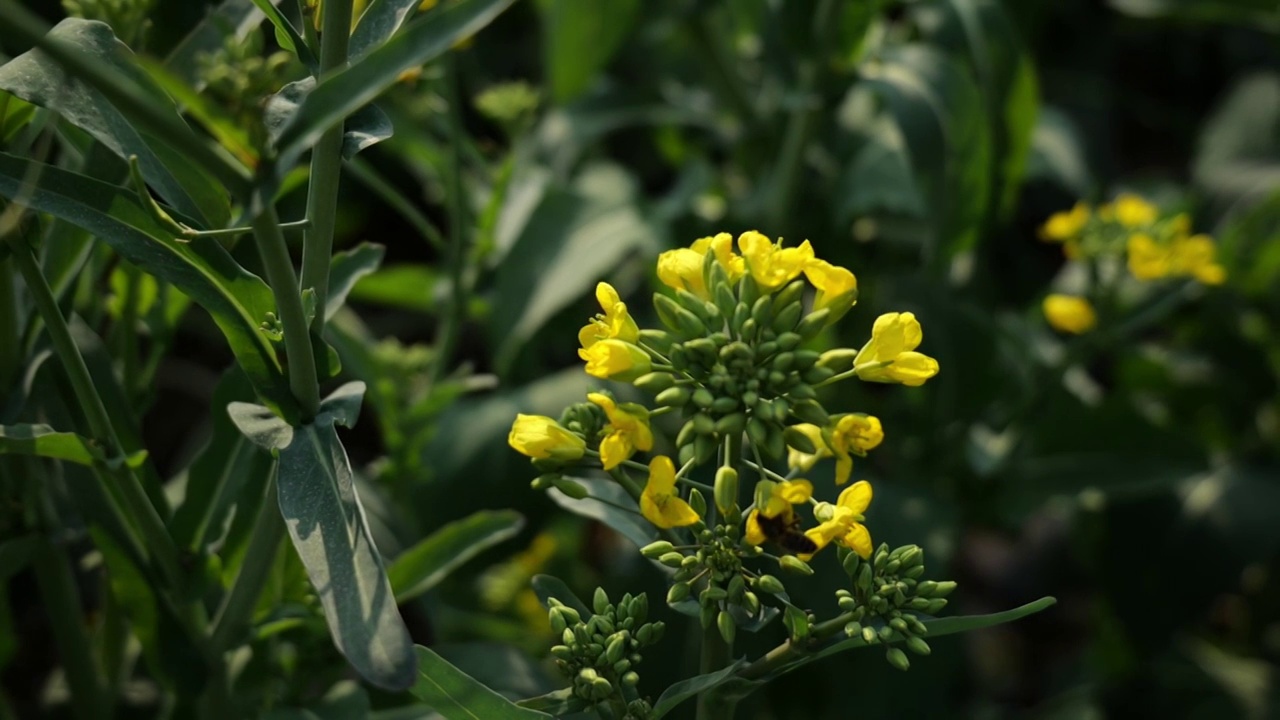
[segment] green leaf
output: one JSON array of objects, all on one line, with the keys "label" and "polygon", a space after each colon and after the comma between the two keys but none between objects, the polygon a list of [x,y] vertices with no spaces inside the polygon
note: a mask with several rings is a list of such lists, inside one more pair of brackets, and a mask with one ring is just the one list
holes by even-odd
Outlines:
[{"label": "green leaf", "polygon": [[25,535],[0,542],[0,583],[7,583],[8,579],[21,570],[28,564],[33,552],[40,542],[39,536],[34,535]]},{"label": "green leaf", "polygon": [[406,689],[414,683],[415,663],[411,641],[398,610],[380,556],[374,544],[356,491],[349,460],[335,430],[335,412],[349,412],[350,400],[343,397],[322,410],[313,423],[295,428],[290,442],[279,451],[278,480],[279,503],[293,544],[319,597],[334,643],[361,676],[375,685],[392,691]]},{"label": "green leaf", "polygon": [[83,465],[92,465],[96,462],[121,463],[131,468],[138,468],[146,461],[147,451],[139,451],[122,458],[108,458],[100,447],[92,440],[71,432],[58,432],[49,426],[41,424],[17,424],[13,425],[0,425],[0,456],[7,453],[31,455],[77,463]]},{"label": "green leaf", "polygon": [[[294,403],[272,344],[258,326],[274,308],[274,299],[266,283],[237,264],[220,244],[210,238],[196,238],[188,242],[179,242],[159,227],[127,191],[75,173],[0,153],[0,196],[12,199],[30,190],[27,202],[33,210],[48,213],[88,230],[141,269],[173,284],[207,310],[224,334],[240,366],[245,369],[260,397],[277,408],[293,410]],[[35,188],[26,186],[26,179],[33,170],[41,180]]]},{"label": "green leaf", "polygon": [[476,33],[512,4],[515,0],[465,0],[427,14],[344,70],[327,77],[307,96],[278,137],[278,150],[284,164],[315,143],[324,132],[372,101],[395,82],[404,70],[421,65],[445,52],[459,39]]},{"label": "green leaf", "polygon": [[1280,72],[1257,72],[1240,81],[1213,112],[1207,121],[1199,139],[1199,145],[1193,165],[1193,176],[1196,184],[1207,192],[1223,207],[1239,202],[1249,205],[1262,201],[1280,185],[1280,139],[1275,130],[1280,123]]},{"label": "green leaf", "polygon": [[[390,120],[382,110],[372,104],[358,108],[344,120],[342,155],[344,159],[350,159],[362,150],[392,136],[393,130]],[[267,100],[264,118],[264,122],[272,141],[278,141],[281,130],[289,125],[297,113],[302,102],[316,88],[316,78],[310,77],[287,84]]]},{"label": "green leaf", "polygon": [[868,62],[862,68],[862,75],[870,87],[884,96],[907,140],[917,173],[934,210],[933,224],[942,254],[950,257],[976,245],[986,216],[991,192],[992,139],[980,91],[966,68],[935,47],[917,44],[891,48],[884,52],[879,62]]},{"label": "green leaf", "polygon": [[664,243],[663,232],[636,206],[634,181],[621,167],[598,164],[581,172],[571,189],[548,191],[499,269],[491,333],[495,341],[500,341],[496,364],[502,374],[511,368],[525,342],[557,313],[593,291],[598,281],[616,268],[625,257],[638,252],[655,254]]},{"label": "green leaf", "polygon": [[385,246],[369,243],[362,243],[355,248],[334,254],[332,258],[329,276],[329,290],[324,314],[327,321],[344,304],[349,294],[361,279],[374,273],[378,270],[385,254]]},{"label": "green leaf", "polygon": [[[206,227],[223,226],[228,216],[227,197],[209,176],[199,173],[190,162],[165,162],[165,157],[174,157],[174,153],[156,140],[145,136],[113,105],[97,91],[82,83],[70,80],[61,66],[41,50],[35,48],[0,67],[0,88],[37,105],[56,111],[71,123],[84,130],[124,160],[136,154],[143,175],[162,197],[185,216],[202,219]],[[50,31],[49,38],[65,43],[120,71],[136,83],[151,102],[176,115],[172,102],[134,65],[131,54],[104,23],[67,17]]]},{"label": "green leaf", "polygon": [[430,314],[437,308],[436,296],[439,283],[446,282],[435,269],[428,265],[410,264],[399,264],[382,268],[358,280],[350,291],[350,299]]},{"label": "green leaf", "polygon": [[922,194],[915,177],[910,154],[900,129],[892,117],[882,113],[873,121],[865,142],[847,166],[839,181],[837,217],[842,225],[848,224],[859,216],[882,212],[910,217],[923,217],[927,215]]},{"label": "green leaf", "polygon": [[554,717],[561,717],[584,711],[588,708],[587,702],[573,693],[573,688],[563,688],[535,697],[521,700],[516,703],[519,707],[547,713]]},{"label": "green leaf", "polygon": [[1079,129],[1067,114],[1053,107],[1046,106],[1040,109],[1032,137],[1032,143],[1024,177],[1045,179],[1066,189],[1078,197],[1087,197],[1093,185],[1093,178],[1087,163],[1087,155],[1084,142]]},{"label": "green leaf", "polygon": [[572,99],[587,89],[594,78],[609,62],[631,29],[641,7],[639,0],[617,0],[607,3],[590,0],[549,0],[543,4],[543,29],[544,67],[554,98],[562,103]]},{"label": "green leaf", "polygon": [[198,89],[202,84],[199,59],[201,55],[211,54],[223,48],[228,39],[241,40],[261,25],[261,14],[251,0],[226,0],[205,15],[199,22],[166,57],[165,64],[174,74],[189,85]]},{"label": "green leaf", "polygon": [[268,408],[255,403],[235,401],[227,404],[227,413],[231,421],[243,436],[257,446],[269,450],[280,450],[290,445],[294,440],[295,428]]},{"label": "green leaf", "polygon": [[382,44],[396,33],[416,11],[422,0],[372,0],[360,16],[359,21],[351,36],[348,51],[351,60],[358,60]]},{"label": "green leaf", "polygon": [[255,5],[265,14],[275,29],[275,37],[279,45],[284,49],[295,54],[313,73],[317,72],[318,65],[305,40],[294,26],[280,11],[271,0],[252,0]]},{"label": "green leaf", "polygon": [[1110,5],[1119,12],[1142,18],[1166,18],[1191,22],[1216,22],[1242,25],[1252,31],[1268,31],[1272,33],[1280,31],[1280,11],[1273,0],[1110,0]]},{"label": "green leaf", "polygon": [[562,580],[554,576],[544,574],[534,575],[531,581],[531,586],[544,606],[549,608],[548,599],[554,598],[563,604],[572,608],[578,612],[584,620],[589,618],[595,614]]},{"label": "green leaf", "polygon": [[741,658],[717,671],[696,676],[675,683],[667,688],[653,705],[653,718],[660,718],[664,716],[684,701],[697,695],[708,692],[734,678],[735,674],[748,663],[745,659]]},{"label": "green leaf", "polygon": [[547,714],[518,706],[459,670],[427,647],[415,646],[419,665],[417,681],[410,690],[413,694],[449,720],[533,720],[539,718],[551,718]]},{"label": "green leaf", "polygon": [[658,531],[641,516],[637,503],[618,483],[611,479],[589,478],[572,478],[587,489],[589,497],[579,500],[570,497],[554,488],[548,490],[549,497],[557,504],[573,513],[599,521],[624,536],[638,547],[642,547],[658,539]]},{"label": "green leaf", "polygon": [[8,143],[35,115],[35,106],[9,93],[0,92],[0,143]]},{"label": "green leaf", "polygon": [[514,510],[482,511],[460,520],[448,524],[400,555],[388,568],[388,577],[398,602],[405,602],[426,592],[443,580],[448,574],[486,549],[516,535],[524,525],[524,518]]}]

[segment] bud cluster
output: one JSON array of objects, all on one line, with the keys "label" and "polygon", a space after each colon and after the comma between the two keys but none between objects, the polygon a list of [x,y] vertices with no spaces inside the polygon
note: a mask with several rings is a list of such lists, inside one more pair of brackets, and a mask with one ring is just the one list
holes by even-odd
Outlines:
[{"label": "bud cluster", "polygon": [[647,718],[650,712],[649,704],[635,693],[640,677],[635,669],[642,660],[641,649],[657,643],[664,633],[665,625],[660,621],[645,623],[648,612],[648,596],[625,594],[616,604],[610,603],[604,589],[597,588],[593,600],[593,614],[586,619],[576,610],[553,598],[548,599],[549,617],[553,631],[561,637],[561,643],[552,647],[551,652],[557,666],[572,682],[573,691],[576,696],[593,704],[608,703],[616,707],[620,704],[627,708],[627,718]]},{"label": "bud cluster", "polygon": [[887,544],[882,544],[866,562],[853,552],[842,552],[842,564],[846,573],[853,581],[854,591],[843,589],[836,592],[840,609],[852,615],[844,630],[848,637],[860,636],[868,645],[880,643],[886,646],[886,660],[901,671],[909,668],[906,653],[891,644],[900,639],[906,648],[917,654],[928,655],[931,649],[923,638],[927,633],[927,626],[919,619],[919,615],[935,616],[947,603],[946,597],[955,589],[957,583],[950,581],[919,580],[925,571],[923,550],[915,545],[906,545],[890,551]]}]

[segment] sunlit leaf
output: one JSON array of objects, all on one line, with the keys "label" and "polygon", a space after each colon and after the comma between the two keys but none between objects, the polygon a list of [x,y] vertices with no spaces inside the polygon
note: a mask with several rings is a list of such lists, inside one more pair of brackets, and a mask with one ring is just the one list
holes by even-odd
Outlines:
[{"label": "sunlit leaf", "polygon": [[533,720],[539,718],[551,718],[547,714],[518,706],[459,670],[428,648],[416,646],[419,668],[417,681],[410,690],[413,694],[449,720],[487,720],[501,718],[505,720]]},{"label": "sunlit leaf", "polygon": [[516,535],[524,525],[523,516],[513,511],[482,511],[439,528],[428,537],[402,553],[388,568],[388,577],[398,602],[405,602],[426,592],[439,583],[451,572],[488,548]]}]

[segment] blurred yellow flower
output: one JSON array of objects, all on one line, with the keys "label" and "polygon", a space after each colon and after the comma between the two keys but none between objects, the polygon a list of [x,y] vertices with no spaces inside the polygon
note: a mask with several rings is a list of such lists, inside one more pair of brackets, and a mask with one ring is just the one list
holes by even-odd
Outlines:
[{"label": "blurred yellow flower", "polygon": [[551,459],[564,462],[580,459],[585,452],[585,443],[584,439],[561,426],[553,419],[547,416],[518,414],[510,432],[508,440],[510,447],[525,455],[537,459]]},{"label": "blurred yellow flower", "polygon": [[862,480],[852,485],[841,493],[829,519],[804,533],[818,548],[811,553],[799,554],[799,559],[808,561],[812,555],[833,541],[851,549],[864,559],[870,559],[872,551],[872,542],[869,530],[860,522],[873,497],[872,487],[869,482]]},{"label": "blurred yellow flower", "polygon": [[1058,212],[1050,216],[1040,230],[1041,239],[1050,242],[1065,242],[1076,238],[1089,220],[1090,214],[1088,206],[1082,202],[1078,202],[1071,210]]},{"label": "blurred yellow flower", "polygon": [[909,386],[919,386],[939,372],[939,366],[935,358],[913,351],[922,342],[922,328],[912,313],[887,313],[877,318],[872,331],[872,337],[859,352],[854,361],[855,372],[861,380],[874,382],[899,383]]},{"label": "blurred yellow flower", "polygon": [[616,339],[604,339],[593,343],[590,347],[578,350],[580,357],[587,362],[585,369],[587,373],[597,378],[624,381],[630,381],[651,371],[651,359],[645,351],[632,343]]},{"label": "blurred yellow flower", "polygon": [[1093,328],[1096,324],[1096,314],[1091,304],[1085,298],[1061,294],[1050,294],[1043,299],[1042,307],[1044,315],[1051,326],[1060,331],[1075,334],[1081,334]]},{"label": "blurred yellow flower", "polygon": [[812,248],[807,240],[792,248],[785,248],[756,231],[748,231],[739,236],[738,245],[746,262],[746,266],[761,289],[766,292],[774,291],[796,278],[815,257]]},{"label": "blurred yellow flower", "polygon": [[836,458],[835,484],[840,486],[848,481],[853,467],[852,454],[864,457],[868,451],[878,446],[884,440],[884,433],[879,419],[871,415],[851,414],[840,417],[831,433],[830,449]]},{"label": "blurred yellow flower", "polygon": [[675,492],[676,479],[674,465],[668,456],[656,456],[650,463],[650,472],[648,481],[641,495],[639,503],[642,515],[657,527],[662,528],[682,527],[696,523],[701,519],[690,505]]},{"label": "blurred yellow flower", "polygon": [[620,406],[609,396],[599,393],[588,393],[587,399],[604,410],[609,420],[606,437],[601,441],[599,450],[603,467],[606,471],[614,468],[632,456],[636,450],[647,451],[652,449],[654,440],[649,423],[648,412],[644,407],[630,403],[625,403]]},{"label": "blurred yellow flower", "polygon": [[763,480],[757,484],[756,499],[757,507],[748,515],[745,525],[744,540],[753,545],[763,544],[769,537],[759,522],[760,516],[769,519],[780,518],[789,526],[794,516],[793,505],[808,502],[813,494],[812,484],[808,480],[799,479],[795,480],[775,482]]},{"label": "blurred yellow flower", "polygon": [[1226,278],[1225,268],[1216,262],[1216,249],[1211,237],[1201,234],[1188,237],[1175,237],[1166,244],[1160,244],[1150,236],[1142,233],[1135,233],[1128,239],[1128,265],[1131,275],[1140,280],[1152,280],[1172,276],[1189,276],[1209,285],[1221,284]]},{"label": "blurred yellow flower", "polygon": [[626,305],[621,300],[616,290],[609,283],[601,282],[596,287],[596,298],[604,312],[591,320],[579,332],[578,338],[583,349],[587,349],[599,341],[610,339],[616,339],[635,344],[639,338],[639,329],[634,319],[630,316]]},{"label": "blurred yellow flower", "polygon": [[1106,206],[1098,212],[1107,219],[1113,218],[1122,225],[1128,228],[1137,228],[1149,226],[1155,222],[1158,217],[1158,208],[1140,196],[1129,193],[1121,193],[1110,206]]},{"label": "blurred yellow flower", "polygon": [[833,265],[821,259],[813,259],[805,265],[803,271],[809,281],[817,290],[813,306],[814,311],[824,308],[829,308],[828,324],[839,319],[857,302],[857,281],[853,273],[845,268]]}]

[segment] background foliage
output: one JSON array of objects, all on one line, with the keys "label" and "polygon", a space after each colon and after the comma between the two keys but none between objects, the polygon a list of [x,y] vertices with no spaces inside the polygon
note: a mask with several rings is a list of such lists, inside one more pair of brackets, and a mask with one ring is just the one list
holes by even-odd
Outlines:
[{"label": "background foliage", "polygon": [[[987,613],[1053,594],[1059,605],[1016,624],[941,639],[903,675],[869,652],[832,657],[750,698],[740,718],[916,717],[1273,716],[1280,649],[1280,292],[1280,13],[1271,1],[1224,0],[1003,3],[994,0],[665,2],[548,0],[516,3],[488,28],[394,85],[360,129],[373,144],[344,165],[333,286],[350,292],[326,331],[346,379],[368,385],[359,424],[341,431],[370,527],[413,639],[504,695],[527,698],[559,687],[544,662],[550,632],[529,578],[551,572],[579,590],[662,592],[661,580],[624,539],[526,488],[533,471],[504,442],[515,412],[554,414],[591,388],[572,344],[598,281],[609,280],[644,315],[657,252],[724,229],[810,240],[819,254],[860,277],[860,305],[830,343],[857,347],[880,311],[914,311],[943,372],[924,387],[900,393],[868,388],[858,402],[883,420],[888,439],[858,470],[877,484],[870,525],[878,542],[921,544],[943,576],[958,579],[957,613]],[[243,439],[222,410],[232,401],[289,402],[251,393],[269,385],[273,351],[223,297],[184,297],[68,223],[42,227],[42,260],[113,419],[125,450],[147,450],[142,486],[176,508],[166,525],[208,568],[209,582],[229,583],[250,539],[243,508],[261,504],[270,458]],[[1060,248],[1037,241],[1036,227],[1077,200],[1102,201],[1124,188],[1193,214],[1195,229],[1217,237],[1228,283],[1190,291],[1155,320],[1071,356],[1043,321],[1038,304],[1063,264]],[[228,148],[252,154],[246,123],[267,96],[305,75],[288,36],[260,22],[209,24],[210,3],[158,1],[149,13],[114,24],[158,94],[168,93]],[[357,685],[329,638],[301,564],[286,544],[251,617],[263,665],[237,687],[277,717],[426,717],[400,696]],[[181,650],[164,647],[166,613],[120,616],[129,589],[101,585],[115,551],[74,496],[92,484],[74,462],[90,449],[57,445],[58,513],[75,519],[65,539],[95,644],[125,644],[127,621],[142,644],[118,649],[124,717],[151,717],[182,678]],[[0,483],[0,569],[0,664],[4,669],[0,717],[69,716],[70,706],[52,635],[59,630],[32,588],[40,569],[20,541],[31,527],[30,470],[6,463]],[[53,130],[57,165],[104,181],[73,188],[112,222],[127,169],[102,137],[122,137],[106,115],[102,134],[0,93],[0,146],[17,155]],[[154,178],[172,163],[150,136],[128,137],[152,188],[185,217],[225,224],[200,177]],[[0,401],[8,423],[61,379],[0,351]],[[643,681],[659,689],[694,672],[681,617],[671,613],[666,642],[650,652]],[[306,199],[295,172],[281,178],[280,216],[300,216]],[[75,427],[60,401],[39,400],[39,415],[56,428]],[[830,597],[834,573],[817,573],[792,596]],[[243,277],[235,302],[271,304],[264,285]],[[466,227],[468,251],[449,253],[449,227]],[[227,0],[216,12],[246,19],[252,3]],[[53,23],[65,13],[55,2],[26,3]],[[29,49],[0,30],[0,48],[12,58]],[[251,242],[226,248],[257,272]],[[22,166],[5,156],[0,184],[21,176]],[[203,255],[206,241],[170,245],[173,253]],[[179,95],[182,82],[201,89],[203,102]]]}]

